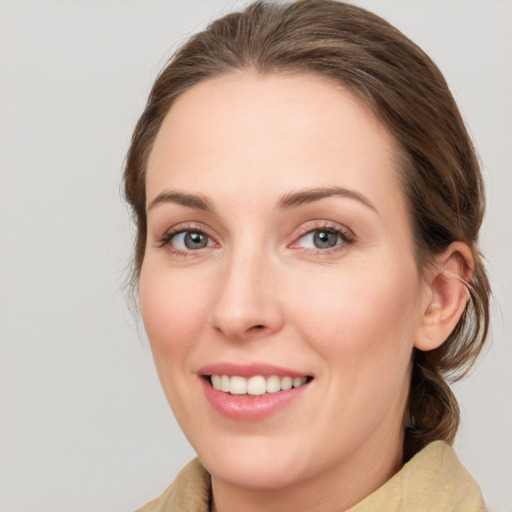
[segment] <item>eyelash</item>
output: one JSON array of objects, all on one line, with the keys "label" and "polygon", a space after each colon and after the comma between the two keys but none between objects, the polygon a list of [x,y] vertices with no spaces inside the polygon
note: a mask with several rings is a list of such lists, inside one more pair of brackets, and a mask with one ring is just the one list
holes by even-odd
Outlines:
[{"label": "eyelash", "polygon": [[[324,231],[339,236],[341,241],[332,247],[323,249],[302,248],[302,251],[310,255],[318,255],[322,256],[331,254],[340,250],[354,243],[356,239],[355,235],[349,230],[333,222],[319,221],[313,221],[301,229],[296,237],[294,242],[287,246],[293,249],[300,250],[298,242],[311,233]],[[171,244],[172,239],[176,236],[183,233],[198,233],[203,234],[216,244],[215,238],[208,233],[209,230],[203,224],[190,224],[188,225],[181,225],[176,228],[172,228],[165,233],[158,241],[158,248],[167,247],[172,254],[185,257],[190,256],[195,252],[200,252],[200,248],[195,251],[191,249],[186,251],[178,249]]]},{"label": "eyelash", "polygon": [[172,239],[176,236],[183,233],[199,233],[205,235],[216,244],[217,244],[214,238],[208,232],[208,230],[205,225],[193,223],[195,224],[189,224],[181,225],[175,228],[172,228],[165,233],[158,241],[158,247],[161,248],[166,247],[174,255],[186,257],[197,251],[190,250],[186,251],[179,250],[171,244]]},{"label": "eyelash", "polygon": [[308,223],[300,230],[298,235],[293,243],[288,246],[294,248],[301,249],[297,244],[301,240],[307,235],[316,232],[327,232],[339,236],[341,242],[332,247],[323,249],[302,248],[303,252],[310,255],[325,256],[330,255],[338,251],[345,249],[355,242],[356,238],[352,231],[336,223],[324,221],[313,221],[312,223]]}]

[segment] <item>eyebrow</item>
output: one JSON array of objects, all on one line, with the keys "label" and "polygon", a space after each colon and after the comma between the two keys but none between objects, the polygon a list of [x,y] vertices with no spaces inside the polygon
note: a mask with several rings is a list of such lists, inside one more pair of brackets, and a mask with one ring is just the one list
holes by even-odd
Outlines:
[{"label": "eyebrow", "polygon": [[[363,195],[355,191],[341,187],[323,187],[319,188],[306,189],[295,192],[291,192],[284,195],[278,200],[277,205],[278,209],[288,209],[300,206],[334,196],[339,196],[354,199],[376,212],[378,215],[378,212],[374,205]],[[207,212],[213,212],[214,208],[212,202],[207,198],[203,196],[174,191],[164,191],[159,194],[151,201],[147,207],[148,212],[159,204],[172,203]]]},{"label": "eyebrow", "polygon": [[376,212],[378,214],[376,207],[363,195],[355,191],[341,187],[323,187],[321,188],[316,188],[300,190],[299,191],[286,194],[280,198],[277,204],[279,209],[286,209],[295,207],[321,200],[322,199],[334,196],[339,196],[354,199]]},{"label": "eyebrow", "polygon": [[208,212],[213,212],[214,208],[210,200],[202,196],[180,192],[164,191],[157,195],[147,206],[147,211],[149,211],[160,204],[169,203],[178,204],[187,207]]}]

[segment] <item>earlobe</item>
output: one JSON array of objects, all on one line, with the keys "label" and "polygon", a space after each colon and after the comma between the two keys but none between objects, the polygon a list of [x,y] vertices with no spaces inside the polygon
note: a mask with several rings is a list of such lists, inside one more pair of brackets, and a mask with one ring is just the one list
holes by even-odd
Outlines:
[{"label": "earlobe", "polygon": [[439,347],[445,341],[456,326],[464,310],[469,299],[469,282],[472,276],[474,260],[471,250],[468,245],[462,242],[453,242],[447,250],[436,258],[436,263],[429,273],[427,286],[428,288],[420,327],[418,330],[414,345],[418,350],[429,351]]}]

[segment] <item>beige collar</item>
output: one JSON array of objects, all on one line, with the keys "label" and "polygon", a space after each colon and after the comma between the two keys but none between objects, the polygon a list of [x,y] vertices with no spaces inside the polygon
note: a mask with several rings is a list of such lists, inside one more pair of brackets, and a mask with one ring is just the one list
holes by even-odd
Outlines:
[{"label": "beige collar", "polygon": [[[457,458],[452,447],[441,441],[437,441],[430,444],[411,459],[402,469],[380,488],[346,512],[481,512],[486,510],[484,505],[479,487]],[[172,484],[160,497],[141,508],[136,512],[209,512],[210,476],[198,460],[194,458],[178,475]]]},{"label": "beige collar", "polygon": [[350,508],[348,512],[464,512],[481,512],[486,510],[479,486],[458,460],[452,447],[442,441],[437,441],[430,444],[418,453],[396,474],[387,482],[373,493],[356,505]]}]

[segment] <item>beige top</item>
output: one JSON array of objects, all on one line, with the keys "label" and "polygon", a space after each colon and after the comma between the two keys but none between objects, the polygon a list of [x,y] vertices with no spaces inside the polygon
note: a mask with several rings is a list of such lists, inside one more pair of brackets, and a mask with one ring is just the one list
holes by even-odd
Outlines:
[{"label": "beige top", "polygon": [[[486,510],[479,487],[471,476],[458,460],[452,447],[441,441],[437,441],[430,444],[416,455],[395,475],[381,487],[346,512],[482,512]],[[194,459],[181,471],[168,489],[159,497],[138,510],[137,512],[209,512],[210,477],[198,459]]]}]

